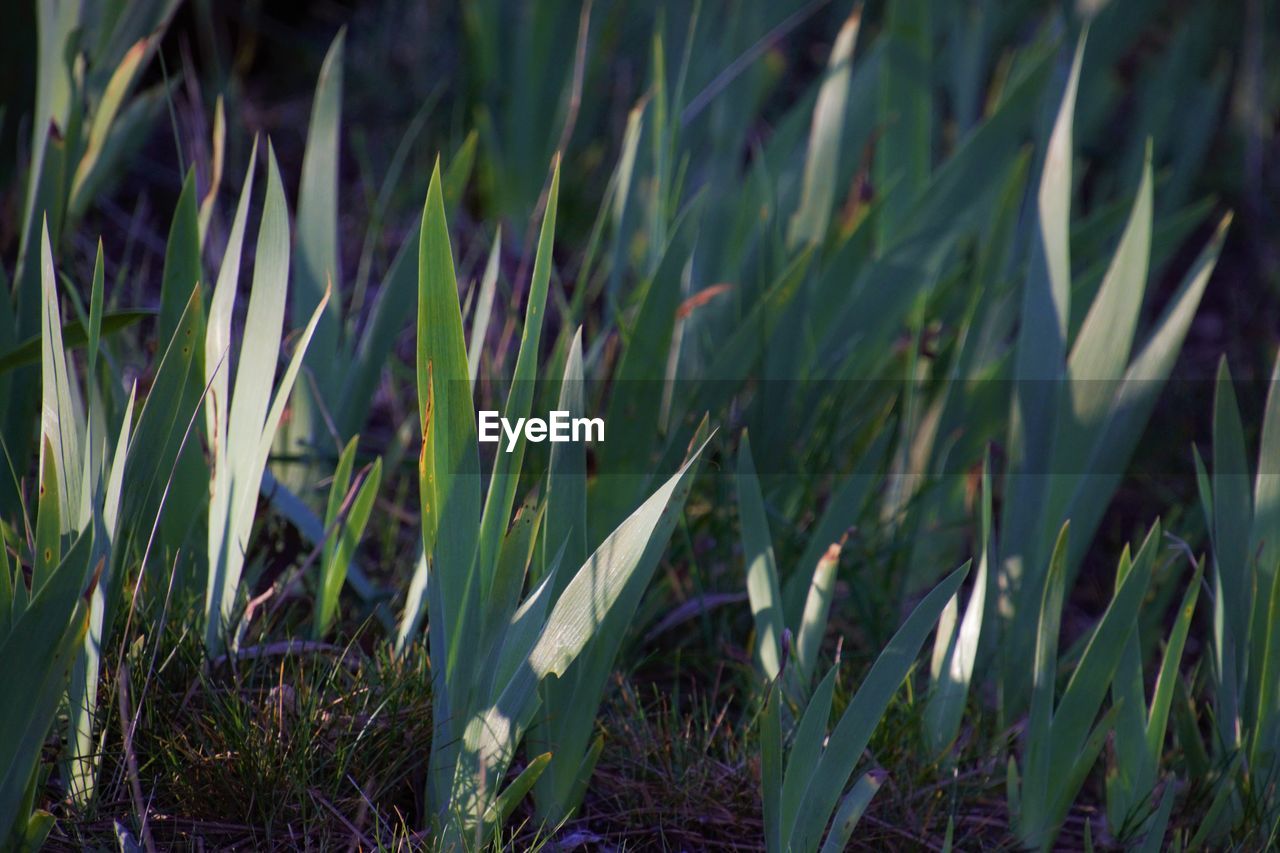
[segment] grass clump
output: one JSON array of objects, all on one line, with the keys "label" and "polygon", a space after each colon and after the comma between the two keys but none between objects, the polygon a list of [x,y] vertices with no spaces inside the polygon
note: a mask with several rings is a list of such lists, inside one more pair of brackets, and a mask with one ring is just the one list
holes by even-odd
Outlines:
[{"label": "grass clump", "polygon": [[136,645],[126,661],[132,717],[119,719],[119,705],[104,723],[114,732],[133,726],[132,755],[109,752],[100,777],[112,782],[92,813],[69,815],[72,832],[53,835],[51,845],[67,850],[114,842],[115,820],[105,818],[119,807],[129,810],[129,761],[147,782],[150,813],[147,830],[156,844],[166,848],[251,846],[257,849],[284,849],[302,842],[345,846],[353,837],[392,849],[414,837],[421,805],[417,795],[423,780],[418,754],[431,744],[431,702],[426,653],[419,644],[402,657],[384,650],[367,658],[356,643],[340,646],[303,641],[247,645],[235,656],[207,666],[198,635],[171,628],[165,637]]}]

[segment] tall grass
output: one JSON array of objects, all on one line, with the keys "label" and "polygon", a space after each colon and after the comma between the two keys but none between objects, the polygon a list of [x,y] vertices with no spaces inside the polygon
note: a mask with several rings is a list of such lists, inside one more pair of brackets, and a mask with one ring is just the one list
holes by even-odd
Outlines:
[{"label": "tall grass", "polygon": [[[141,131],[174,106],[172,81],[141,90],[179,3],[36,5],[36,85],[29,111],[0,301],[0,682],[0,839],[17,850],[40,847],[59,813],[72,827],[100,824],[122,789],[139,839],[165,805],[140,796],[150,765],[134,754],[141,710],[170,632],[190,633],[204,655],[197,689],[241,691],[241,662],[275,654],[379,655],[404,663],[422,645],[429,655],[430,748],[415,756],[416,842],[447,850],[520,844],[589,826],[611,720],[601,709],[617,674],[657,660],[700,685],[709,672],[683,670],[685,646],[728,658],[714,679],[747,742],[766,850],[841,850],[857,839],[864,814],[923,778],[947,795],[948,847],[973,777],[1005,798],[1008,843],[1031,850],[1100,840],[1145,849],[1273,842],[1280,722],[1276,486],[1280,397],[1268,394],[1259,431],[1241,414],[1224,358],[1215,385],[1209,463],[1192,453],[1209,554],[1182,568],[1199,523],[1151,496],[1138,538],[1104,522],[1176,367],[1232,221],[1191,198],[1208,136],[1174,119],[1177,90],[1209,111],[1224,95],[1221,74],[1180,71],[1212,64],[1191,17],[1170,25],[1171,46],[1120,96],[1108,76],[1154,14],[1119,2],[1067,17],[989,3],[724,9],[710,2],[666,9],[523,7],[487,0],[461,12],[465,66],[452,111],[423,103],[377,179],[354,276],[347,241],[353,123],[343,113],[364,34],[339,30],[319,65],[298,169],[253,137],[229,225],[216,205],[229,152],[226,101],[216,99],[211,161],[182,175],[146,307],[127,307],[109,241],[83,264],[86,224],[122,174]],[[552,408],[605,417],[609,440],[487,452],[477,441],[478,407],[514,420]],[[779,69],[782,41],[806,26],[829,40],[812,76]],[[1138,119],[1102,152],[1100,121],[1121,99]],[[625,64],[643,81],[616,103],[597,76]],[[654,639],[687,620],[702,629],[698,644]],[[416,212],[402,232],[387,226],[408,187]],[[283,727],[289,695],[282,665],[274,726]],[[138,697],[128,672],[150,650]],[[918,722],[918,733],[884,725],[897,713]],[[410,365],[396,355],[401,330],[411,332]],[[1245,442],[1256,430],[1261,450],[1251,473]],[[388,725],[365,701],[360,726]]]}]

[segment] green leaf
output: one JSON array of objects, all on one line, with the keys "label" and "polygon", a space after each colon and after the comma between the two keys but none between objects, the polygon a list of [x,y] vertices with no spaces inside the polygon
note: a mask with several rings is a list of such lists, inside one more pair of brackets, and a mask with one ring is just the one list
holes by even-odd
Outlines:
[{"label": "green leaf", "polygon": [[347,570],[370,516],[381,480],[382,459],[376,459],[351,500],[349,508],[343,513],[343,504],[348,497],[358,437],[352,438],[341,454],[333,476],[324,526],[329,533],[322,551],[320,580],[314,614],[313,636],[318,639],[327,634],[337,613],[339,595],[345,581]]},{"label": "green leaf", "polygon": [[888,60],[880,76],[880,123],[884,135],[875,147],[874,176],[876,187],[893,188],[878,221],[879,246],[887,246],[892,235],[899,232],[906,215],[929,180],[932,162],[932,135],[933,110],[932,69],[934,49],[931,4],[924,0],[907,0],[889,5],[884,38],[887,42]]},{"label": "green leaf", "polygon": [[317,637],[322,636],[330,623],[337,604],[336,599],[340,584],[330,592],[331,586],[329,575],[334,569],[334,554],[342,537],[342,507],[348,496],[358,440],[356,435],[345,446],[340,454],[332,476],[324,521],[326,537],[322,548],[320,582],[317,594],[313,635]]},{"label": "green leaf", "polygon": [[745,430],[739,446],[737,473],[739,524],[743,546],[743,555],[746,566],[746,585],[755,624],[754,658],[768,679],[778,679],[781,668],[781,640],[784,627],[782,599],[779,587],[778,574],[763,501],[751,454],[749,438]]},{"label": "green leaf", "polygon": [[443,180],[443,192],[446,205],[451,208],[458,204],[473,170],[478,146],[478,132],[473,129],[467,135],[451,159]]},{"label": "green leaf", "polygon": [[[25,365],[37,363],[41,359],[42,336],[35,336],[28,339],[0,355],[0,374]],[[154,316],[154,312],[147,309],[128,309],[104,314],[101,319],[100,335],[111,335],[136,325],[139,321]],[[84,324],[78,318],[62,323],[61,330],[64,348],[69,352],[85,346],[88,340],[88,333]]]},{"label": "green leaf", "polygon": [[[976,657],[985,602],[987,562],[984,555],[979,564],[979,569],[963,620],[957,626],[958,595],[946,608],[940,618],[931,667],[931,676],[934,692],[925,708],[926,729],[933,749],[940,754],[952,744],[957,734],[966,703]],[[966,561],[964,568],[971,567],[971,561]]]},{"label": "green leaf", "polygon": [[1014,820],[1020,822],[1022,818],[1021,797],[1021,785],[1016,758],[1011,753],[1006,760],[1006,792],[1007,804],[1009,813]]},{"label": "green leaf", "polygon": [[1135,561],[1133,569],[1115,594],[1093,633],[1053,715],[1053,767],[1061,768],[1065,762],[1079,755],[1080,747],[1092,726],[1120,660],[1116,650],[1123,648],[1138,621],[1138,611],[1147,592],[1153,559]]},{"label": "green leaf", "polygon": [[[466,616],[463,605],[471,579],[480,519],[480,489],[475,420],[455,275],[437,162],[431,180],[424,208],[419,250],[418,329],[416,362],[419,410],[424,436],[430,431],[430,452],[424,454],[423,531],[434,572],[431,596],[439,601],[443,632],[452,655],[461,643]],[[428,418],[428,399],[432,409]],[[471,665],[464,659],[463,669]]]},{"label": "green leaf", "polygon": [[[697,377],[691,377],[694,383],[688,397],[696,407],[717,411],[728,404],[738,387],[737,382],[745,380],[758,368],[777,327],[805,283],[815,252],[805,249],[792,260],[753,304],[740,325],[719,344],[706,371],[706,379],[700,383]],[[814,546],[817,550],[801,561],[801,565],[815,564],[823,549],[847,528],[846,522],[826,541]]]},{"label": "green leaf", "polygon": [[159,43],[161,35],[157,33],[134,44],[115,67],[96,107],[90,124],[85,149],[77,165],[70,190],[70,209],[75,219],[87,209],[88,199],[85,190],[88,179],[98,164],[114,121],[124,102],[132,90],[141,70]]},{"label": "green leaf", "polygon": [[[583,442],[555,443],[551,449],[547,478],[546,521],[543,550],[559,548],[564,543],[567,562],[571,565],[580,564],[587,557],[587,487],[586,448]],[[558,409],[569,412],[572,418],[585,416],[585,385],[582,350],[582,330],[580,326],[571,341],[560,390]],[[558,596],[569,579],[563,574],[554,592]]]},{"label": "green leaf", "polygon": [[1255,625],[1257,632],[1254,642],[1260,650],[1256,678],[1258,685],[1258,693],[1251,734],[1250,759],[1255,766],[1266,766],[1276,759],[1280,746],[1280,688],[1276,685],[1280,680],[1280,579],[1280,572],[1269,578],[1260,572],[1256,578],[1258,585],[1256,607]]},{"label": "green leaf", "polygon": [[144,849],[127,827],[117,819],[114,826],[120,853],[144,853]]},{"label": "green leaf", "polygon": [[993,112],[960,142],[952,156],[938,168],[928,187],[920,196],[902,222],[896,237],[896,244],[907,244],[922,236],[957,226],[956,212],[965,209],[987,189],[999,189],[1009,164],[1014,161],[1041,114],[1045,86],[1051,70],[1053,55],[1047,51],[1040,55],[1033,51],[1023,74],[1002,98]]},{"label": "green leaf", "polygon": [[[85,373],[89,387],[96,390],[97,368],[103,323],[103,305],[105,285],[105,276],[102,240],[98,240],[91,287],[89,322],[86,341],[87,345],[87,364]],[[66,342],[64,337],[64,348]]]},{"label": "green leaf", "polygon": [[657,440],[667,432],[662,421],[663,383],[658,381],[666,378],[685,271],[690,264],[704,205],[697,199],[682,212],[652,276],[643,284],[634,323],[625,331],[623,352],[611,381],[614,389],[627,389],[628,393],[612,393],[604,417],[610,428],[609,439],[599,449],[601,470],[628,475],[611,477],[608,489],[593,493],[593,540],[618,522],[643,494],[648,478],[643,473],[652,470]]},{"label": "green leaf", "polygon": [[190,293],[176,332],[169,340],[144,403],[136,426],[127,464],[130,472],[130,488],[124,492],[122,519],[154,519],[160,514],[163,492],[199,398],[189,392],[198,379],[192,373],[196,363],[196,350],[192,343],[203,339],[205,327],[201,290],[198,286]]},{"label": "green leaf", "polygon": [[1215,597],[1214,620],[1214,660],[1221,686],[1217,716],[1224,743],[1238,744],[1242,679],[1241,675],[1242,659],[1247,649],[1251,613],[1250,600],[1249,541],[1252,518],[1252,505],[1242,424],[1225,355],[1219,362],[1214,402],[1212,491],[1213,497],[1213,541]]},{"label": "green leaf", "polygon": [[[475,416],[459,299],[437,159],[425,199],[419,242],[416,365],[419,417],[423,438],[418,470],[424,556],[432,573],[426,590],[433,687],[433,735],[429,767],[428,810],[441,818],[468,823],[479,820],[484,812],[484,797],[492,797],[496,786],[488,785],[481,792],[455,793],[454,781],[461,778],[470,787],[479,779],[458,760],[464,745],[462,730],[471,714],[471,701],[482,702],[484,697],[470,697],[472,673],[484,664],[485,649],[474,647],[474,632],[484,631],[479,572],[475,571],[481,515],[480,477]],[[420,614],[406,610],[405,627],[412,628]]]},{"label": "green leaf", "polygon": [[1154,690],[1148,716],[1146,732],[1148,755],[1158,758],[1163,750],[1168,718],[1173,699],[1175,686],[1179,677],[1179,667],[1188,636],[1202,582],[1205,565],[1203,560],[1197,566],[1183,597],[1166,645],[1165,652]]},{"label": "green leaf", "polygon": [[416,303],[420,225],[406,237],[386,274],[354,353],[353,362],[347,371],[341,399],[332,413],[342,435],[359,431],[368,413],[386,362],[408,318],[412,317]]},{"label": "green leaf", "polygon": [[499,227],[495,236],[481,281],[477,297],[473,308],[471,329],[468,346],[468,367],[470,380],[473,384],[477,381],[480,362],[486,339],[496,291],[501,251],[501,228]]},{"label": "green leaf", "polygon": [[186,175],[171,224],[166,246],[161,289],[160,310],[157,331],[160,340],[168,342],[179,328],[181,315],[194,287],[202,281],[201,256],[195,171],[192,167]]},{"label": "green leaf", "polygon": [[839,543],[833,543],[815,567],[798,632],[795,657],[801,683],[807,686],[814,672],[822,640],[826,630],[831,605],[835,590],[836,573],[839,565],[841,547]]},{"label": "green leaf", "polygon": [[771,853],[782,853],[790,848],[783,844],[784,833],[783,800],[785,790],[781,714],[782,693],[778,680],[774,679],[770,683],[761,717],[760,747],[761,751],[761,777],[766,849]]},{"label": "green leaf", "polygon": [[1252,583],[1253,587],[1249,659],[1259,664],[1251,667],[1249,702],[1254,703],[1251,764],[1265,763],[1264,754],[1280,755],[1280,689],[1275,685],[1280,678],[1280,628],[1275,627],[1280,605],[1280,541],[1280,395],[1275,388],[1280,382],[1280,360],[1278,358],[1271,377],[1263,418],[1257,470],[1254,483],[1253,515],[1251,526]]},{"label": "green leaf", "polygon": [[[528,416],[533,403],[540,343],[550,277],[560,178],[558,159],[553,168],[549,193],[531,279],[520,345],[503,416],[513,424]],[[525,451],[525,440],[522,432],[514,449],[496,453],[493,470],[481,520],[478,549],[481,597],[487,600],[492,584],[492,577],[502,536],[509,520]]]},{"label": "green leaf", "polygon": [[1139,853],[1158,853],[1165,849],[1164,840],[1176,796],[1176,786],[1170,783],[1166,785],[1159,804],[1145,835],[1141,846],[1137,849]]},{"label": "green leaf", "polygon": [[[508,624],[517,608],[533,558],[546,510],[545,504],[540,508],[530,502],[518,510],[515,518],[503,541],[490,598],[485,608],[483,641],[477,648],[485,648],[497,632]],[[559,551],[549,559],[545,572],[539,575],[538,582],[554,572],[554,578],[548,594],[550,601],[557,595],[556,586],[563,573],[553,571],[561,562],[560,557],[565,548],[563,542]]]},{"label": "green leaf", "polygon": [[1065,583],[1066,527],[1057,544],[1046,591],[1037,652],[1037,670],[1027,742],[1028,757],[1025,786],[1021,796],[1024,810],[1017,830],[1024,843],[1037,847],[1050,845],[1117,717],[1124,711],[1123,706],[1113,706],[1099,723],[1094,722],[1121,660],[1120,654],[1137,623],[1139,610],[1149,583],[1153,561],[1149,550],[1134,562],[1094,630],[1062,696],[1047,722],[1054,690],[1056,643]]},{"label": "green leaf", "polygon": [[[296,277],[291,316],[294,325],[302,325],[324,298],[330,287],[341,293],[339,255],[338,202],[339,140],[342,113],[342,87],[345,35],[345,27],[335,37],[322,64],[316,86],[298,190]],[[326,356],[309,359],[307,363],[323,393],[328,393],[335,370],[341,367],[328,355],[337,352],[341,324],[341,300],[332,299],[316,330],[316,350]]]},{"label": "green leaf", "polygon": [[58,469],[59,463],[50,438],[46,435],[42,442],[40,484],[34,544],[35,550],[33,563],[31,588],[34,593],[40,590],[61,560],[62,518]]},{"label": "green leaf", "polygon": [[1216,789],[1209,805],[1200,818],[1197,828],[1185,848],[1188,853],[1198,849],[1218,833],[1220,821],[1237,792],[1235,781],[1236,775],[1246,756],[1240,751],[1222,772],[1216,781]]},{"label": "green leaf", "polygon": [[861,9],[858,5],[846,20],[838,33],[829,58],[827,71],[815,104],[803,176],[802,195],[797,209],[790,220],[788,242],[793,246],[805,243],[821,243],[825,238],[836,191],[841,137],[844,125],[854,48],[860,25]]},{"label": "green leaf", "polygon": [[[888,454],[889,444],[893,437],[890,430],[881,430],[872,441],[851,474],[834,489],[821,516],[808,535],[808,542],[796,565],[803,567],[816,564],[833,543],[841,542],[847,532],[858,520],[874,490],[883,483],[880,472]],[[783,583],[783,592],[787,621],[791,622],[800,616],[800,594],[804,576],[797,571]]]},{"label": "green leaf", "polygon": [[499,828],[529,791],[550,762],[552,753],[544,753],[531,760],[525,768],[497,797],[486,812],[485,822]]},{"label": "green leaf", "polygon": [[1264,576],[1273,576],[1280,565],[1280,389],[1280,358],[1277,358],[1272,371],[1264,410],[1253,499],[1253,516],[1250,553],[1257,554],[1257,565]]},{"label": "green leaf", "polygon": [[583,757],[575,774],[576,782],[569,792],[567,802],[577,804],[582,802],[605,743],[604,736],[600,735],[593,741],[591,746]]},{"label": "green leaf", "polygon": [[[1087,29],[1079,38],[1045,157],[1037,201],[1042,269],[1037,269],[1037,274],[1045,276],[1046,289],[1036,288],[1035,294],[1047,296],[1047,320],[1057,328],[1054,339],[1064,346],[1069,313],[1071,281],[1070,264],[1070,212],[1073,189],[1072,173],[1074,112],[1083,54],[1087,38]],[[1024,311],[1024,321],[1029,313]],[[1054,354],[1060,358],[1060,350]]]},{"label": "green leaf", "polygon": [[811,782],[823,749],[833,702],[835,682],[840,667],[832,666],[814,692],[794,731],[791,749],[786,764],[785,776],[779,780],[781,787],[781,799],[778,813],[779,839],[791,837],[801,806],[802,798]]},{"label": "green leaf", "polygon": [[[1119,653],[1118,667],[1112,681],[1112,704],[1117,707],[1113,752],[1114,766],[1108,775],[1106,792],[1108,819],[1117,832],[1122,832],[1136,806],[1145,802],[1155,781],[1160,747],[1163,742],[1163,731],[1154,752],[1147,748],[1147,712],[1140,632],[1133,630]],[[1158,520],[1150,530],[1136,556],[1131,561],[1128,546],[1122,553],[1116,574],[1115,588],[1117,593],[1136,565],[1139,571],[1147,572],[1161,536],[1161,528]]]},{"label": "green leaf", "polygon": [[821,849],[822,853],[839,853],[845,849],[860,818],[881,785],[881,777],[871,773],[865,773],[843,799],[834,817],[831,830]]},{"label": "green leaf", "polygon": [[[979,650],[986,603],[990,590],[989,574],[995,561],[992,531],[993,507],[990,466],[990,451],[984,457],[981,481],[980,543],[978,570],[963,619],[958,627],[944,629],[948,622],[946,614],[942,617],[935,642],[934,659],[931,671],[935,691],[925,708],[926,727],[933,749],[940,754],[953,742],[959,730]],[[953,625],[959,598],[948,606]]]},{"label": "green leaf", "polygon": [[11,629],[15,610],[21,611],[16,593],[15,585],[19,587],[24,586],[24,580],[16,577],[10,564],[7,547],[0,537],[0,637],[6,636]]},{"label": "green leaf", "polygon": [[0,678],[7,687],[0,701],[0,725],[8,735],[0,740],[0,828],[6,831],[28,817],[21,809],[45,740],[66,687],[67,675],[87,628],[85,607],[80,598],[94,539],[90,531],[80,535],[42,586],[35,588],[25,609],[15,617],[12,628],[0,641]]},{"label": "green leaf", "polygon": [[[97,535],[95,552],[90,558],[99,560],[102,574],[90,595],[88,628],[83,646],[74,663],[67,695],[68,720],[67,733],[67,786],[75,805],[86,808],[92,801],[97,764],[93,749],[93,730],[98,691],[99,670],[108,590],[111,586],[110,571],[112,541],[117,532],[113,523],[107,528],[100,510],[100,498],[103,494],[99,480],[105,461],[105,426],[96,369],[101,330],[104,277],[102,245],[99,240],[92,279],[88,325],[88,353],[86,372],[86,395],[88,399],[80,451],[82,471],[79,501],[74,511],[73,528],[80,529],[92,525]],[[118,455],[123,465],[124,451]],[[61,352],[56,361],[64,361]],[[129,431],[126,424],[121,433]]]},{"label": "green leaf", "polygon": [[256,136],[250,151],[249,163],[210,305],[205,338],[205,380],[209,387],[206,415],[206,424],[215,465],[226,462],[226,451],[230,396],[230,377],[232,370],[231,333],[234,309],[238,287],[244,237],[255,174],[258,144]]},{"label": "green leaf", "polygon": [[[41,469],[42,490],[40,528],[46,529],[44,501],[49,485],[47,475],[52,471],[56,477],[53,493],[57,518],[48,535],[57,536],[80,528],[86,519],[80,519],[83,455],[82,448],[83,434],[82,419],[72,387],[61,334],[60,314],[58,309],[56,281],[48,230],[46,225],[42,233],[42,383],[41,436],[42,440]],[[53,561],[41,563],[43,552],[50,547],[50,539],[39,546],[36,577],[40,578],[57,563],[57,548],[55,543]]]},{"label": "green leaf", "polygon": [[512,678],[526,662],[532,649],[538,641],[545,626],[547,614],[554,602],[551,589],[560,566],[563,553],[563,548],[555,555],[549,575],[535,586],[526,599],[509,618],[509,624],[496,647],[496,653],[490,656],[497,660],[493,666],[487,668],[492,670],[492,677],[478,680],[484,689],[477,691],[484,702],[491,702],[499,697]]},{"label": "green leaf", "polygon": [[[1053,716],[1057,669],[1057,652],[1066,583],[1066,556],[1069,543],[1070,521],[1062,526],[1053,550],[1043,590],[1036,639],[1030,710],[1024,740],[1023,784],[1019,794],[1022,810],[1019,815],[1019,826],[1038,826],[1048,805],[1049,793],[1048,788],[1052,762]],[[1005,655],[1017,661],[1020,652],[1008,648]]]},{"label": "green leaf", "polygon": [[1150,143],[1141,181],[1130,216],[1096,298],[1091,305],[1072,348],[1068,363],[1068,373],[1075,420],[1085,431],[1102,421],[1111,395],[1112,381],[1122,377],[1127,367],[1146,286],[1151,239],[1152,215],[1152,182]]},{"label": "green leaf", "polygon": [[[1065,367],[1067,330],[1069,324],[1071,281],[1069,243],[1072,187],[1073,119],[1086,33],[1081,32],[1044,159],[1037,198],[1037,224],[1027,280],[1023,290],[1014,378],[1025,381],[1016,388],[1013,453],[1020,469],[1035,472],[1050,471],[1053,431],[1058,405],[1058,382]],[[1034,518],[1043,496],[1026,490],[1041,490],[1046,486],[1041,478],[1011,480],[1010,500],[1006,501],[1005,541],[1010,555],[1021,558],[1021,572],[1005,586],[1022,590],[1011,641],[1016,646],[1028,645],[1033,628],[1034,604],[1040,595],[1039,553],[1025,539],[1036,534]],[[1006,690],[1015,694],[1009,698],[1017,702],[1018,683],[1007,676]]]},{"label": "green leaf", "polygon": [[[208,229],[221,187],[226,145],[226,126],[224,98],[220,93],[215,101],[211,141],[211,173],[205,194],[199,205],[199,229],[201,244],[204,245]],[[256,154],[256,138],[254,148]]]},{"label": "green leaf", "polygon": [[121,573],[113,571],[117,546],[121,543],[120,512],[125,471],[130,443],[136,390],[131,388],[106,476],[105,489],[94,488],[94,501],[101,493],[101,507],[95,509],[94,528],[96,532],[92,559],[96,561],[101,575],[89,595],[88,626],[80,652],[73,667],[67,698],[69,711],[68,740],[70,759],[68,786],[77,805],[84,807],[92,803],[99,763],[95,730],[103,645],[112,606],[120,600]]},{"label": "green leaf", "polygon": [[[1053,433],[1059,404],[1059,380],[1065,368],[1067,332],[1070,314],[1070,214],[1072,190],[1073,119],[1086,33],[1080,34],[1043,163],[1037,199],[1037,226],[1026,283],[1023,289],[1015,363],[1015,378],[1024,381],[1015,388],[1015,416],[1011,440],[1014,470],[1041,472],[1052,470]],[[1046,484],[1043,478],[1012,478],[1003,528],[1009,555],[1018,561],[1006,563],[1006,573],[1015,574],[1004,586],[1020,595],[1010,640],[1016,648],[1028,645],[1043,576],[1038,573],[1042,551],[1027,539],[1038,533],[1035,520]],[[1006,676],[1007,701],[1017,702],[1021,688],[1013,674]],[[1056,527],[1061,518],[1054,517],[1045,521]]]}]

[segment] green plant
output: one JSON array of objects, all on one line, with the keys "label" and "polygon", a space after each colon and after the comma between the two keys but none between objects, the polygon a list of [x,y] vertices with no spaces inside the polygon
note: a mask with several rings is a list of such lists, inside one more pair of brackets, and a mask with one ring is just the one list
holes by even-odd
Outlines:
[{"label": "green plant", "polygon": [[[1005,479],[1006,498],[1002,520],[1001,611],[1005,615],[1001,642],[1006,651],[1029,648],[1036,636],[1036,606],[1047,586],[1048,540],[1068,518],[1077,532],[1064,563],[1070,579],[1092,536],[1173,365],[1215,263],[1231,216],[1224,218],[1142,346],[1133,353],[1151,251],[1153,196],[1150,147],[1130,216],[1087,312],[1067,347],[1073,287],[1070,242],[1072,132],[1077,88],[1085,41],[1081,35],[1045,156],[1038,195],[1036,235],[1023,295],[1013,373],[1015,391],[1008,443],[1011,457]],[[1029,674],[1017,654],[1006,654],[1002,696],[1010,717],[1027,706]]]},{"label": "green plant", "polygon": [[798,718],[785,755],[782,709],[786,694],[781,685],[786,666],[789,642],[783,641],[779,673],[772,679],[761,720],[761,771],[767,849],[772,851],[815,851],[821,843],[823,852],[844,850],[858,820],[882,781],[874,771],[867,772],[846,792],[846,786],[889,703],[913,667],[920,649],[969,570],[967,565],[953,572],[921,601],[879,655],[830,735],[827,731],[838,664],[829,670]]},{"label": "green plant", "polygon": [[[419,471],[424,545],[432,574],[427,593],[435,726],[428,775],[427,810],[439,824],[445,848],[481,842],[521,799],[552,757],[539,755],[506,789],[499,789],[517,749],[541,702],[539,687],[550,677],[562,678],[580,654],[590,651],[616,607],[634,608],[673,527],[689,487],[697,454],[635,511],[586,560],[555,598],[551,593],[567,543],[548,543],[559,555],[547,562],[544,576],[521,603],[521,593],[537,540],[538,524],[524,512],[509,530],[506,526],[525,449],[523,437],[512,452],[498,452],[482,511],[474,406],[438,165],[424,207],[420,253],[417,370],[423,442]],[[529,412],[547,286],[559,174],[553,172],[513,384],[502,415],[510,420]]]},{"label": "green plant", "polygon": [[[1201,587],[1204,563],[1198,563],[1184,593],[1170,632],[1149,705],[1145,699],[1145,683],[1139,630],[1133,630],[1123,648],[1119,665],[1112,684],[1112,704],[1116,709],[1113,749],[1114,764],[1107,776],[1107,814],[1112,833],[1119,838],[1132,839],[1145,835],[1148,849],[1157,849],[1162,844],[1176,792],[1174,784],[1166,783],[1158,803],[1153,802],[1160,771],[1166,733],[1181,661]],[[1162,530],[1158,521],[1132,558],[1127,547],[1122,554],[1116,575],[1116,593],[1132,570],[1148,571],[1146,566],[1154,561]]]},{"label": "green plant", "polygon": [[[40,425],[39,488],[33,534],[27,518],[30,585],[20,564],[10,567],[6,537],[0,535],[0,655],[7,697],[0,710],[8,736],[0,740],[0,766],[7,768],[0,780],[0,836],[17,849],[38,849],[52,826],[52,816],[31,810],[40,777],[38,764],[43,743],[64,695],[68,696],[68,779],[71,797],[83,804],[92,797],[94,775],[93,730],[106,599],[103,587],[109,580],[131,406],[127,409],[122,443],[109,461],[100,404],[91,386],[87,415],[64,353],[51,246],[46,228],[42,233],[41,270],[41,373],[42,417]],[[100,251],[95,266],[93,307],[88,329],[91,353],[96,351],[102,316],[102,261]]]},{"label": "green plant", "polygon": [[1223,789],[1232,789],[1215,821],[1207,821],[1202,834],[1211,837],[1240,822],[1243,808],[1250,802],[1264,815],[1275,815],[1274,781],[1280,770],[1276,752],[1280,747],[1280,698],[1276,686],[1280,673],[1280,583],[1276,582],[1280,560],[1280,517],[1275,510],[1278,461],[1280,457],[1280,395],[1275,388],[1280,377],[1280,360],[1271,376],[1263,418],[1256,470],[1251,489],[1244,431],[1226,358],[1219,363],[1214,397],[1211,472],[1206,470],[1198,451],[1193,448],[1199,488],[1212,550],[1211,574],[1213,598],[1210,671],[1216,721],[1209,747],[1224,766],[1231,764]]},{"label": "green plant", "polygon": [[1092,632],[1061,696],[1057,698],[1058,644],[1064,598],[1068,582],[1069,522],[1060,531],[1048,568],[1036,634],[1030,711],[1022,739],[1022,761],[1009,757],[1007,795],[1018,838],[1027,848],[1050,849],[1071,805],[1111,731],[1120,709],[1114,705],[1095,723],[1096,718],[1121,661],[1115,650],[1126,648],[1151,576],[1151,559],[1137,560],[1118,582],[1114,596]]},{"label": "green plant", "polygon": [[[882,781],[875,772],[864,773],[847,793],[843,792],[870,738],[895,693],[914,665],[919,649],[944,612],[955,607],[956,593],[969,568],[968,563],[954,572],[924,598],[880,654],[829,737],[827,733],[839,663],[832,667],[814,690],[811,686],[835,591],[835,575],[839,564],[840,540],[833,541],[816,563],[795,634],[784,623],[787,612],[748,436],[744,433],[739,444],[737,477],[739,523],[747,569],[747,589],[755,624],[754,657],[769,684],[761,717],[762,782],[765,816],[766,845],[770,851],[817,850],[824,835],[823,852],[844,849],[858,820]],[[866,500],[866,477],[852,479],[858,499],[833,501],[833,508],[848,509]],[[831,526],[820,522],[815,534],[820,537]]]},{"label": "green plant", "polygon": [[[178,6],[178,0],[149,0],[135,4],[107,3],[100,9],[88,9],[79,3],[36,3],[35,95],[28,127],[31,135],[28,167],[20,208],[18,250],[4,299],[0,299],[0,353],[10,354],[41,335],[42,239],[53,247],[55,258],[96,195],[113,179],[127,155],[137,146],[139,132],[154,119],[168,90],[160,85],[134,97],[141,73],[154,54],[161,37]],[[16,459],[27,459],[31,436],[29,428],[35,405],[33,369],[22,366],[15,372],[0,376],[0,400],[6,413],[0,430]],[[14,510],[17,498],[7,480],[0,489],[0,508]],[[9,114],[6,119],[17,124],[24,116]]]},{"label": "green plant", "polygon": [[237,644],[232,624],[249,537],[257,505],[258,492],[275,435],[306,350],[326,300],[321,301],[299,339],[283,377],[273,393],[274,370],[262,367],[275,365],[280,345],[290,257],[288,216],[275,155],[268,144],[268,183],[256,248],[254,276],[233,393],[229,376],[230,324],[239,277],[240,257],[256,155],[252,158],[210,309],[208,333],[205,339],[205,369],[209,392],[208,418],[211,447],[207,585],[205,601],[205,645],[211,656]]}]

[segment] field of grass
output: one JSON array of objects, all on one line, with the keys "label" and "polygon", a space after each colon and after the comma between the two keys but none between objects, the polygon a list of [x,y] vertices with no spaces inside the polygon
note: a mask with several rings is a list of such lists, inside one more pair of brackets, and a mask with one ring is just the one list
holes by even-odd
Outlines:
[{"label": "field of grass", "polygon": [[[1280,25],[1265,0],[947,0],[318,2],[179,0],[14,0],[0,12],[0,634],[0,850],[939,850],[1262,850],[1280,844],[1280,389]],[[552,411],[601,422],[603,433],[544,442],[532,428],[487,441],[489,420],[550,419]]]}]

